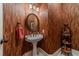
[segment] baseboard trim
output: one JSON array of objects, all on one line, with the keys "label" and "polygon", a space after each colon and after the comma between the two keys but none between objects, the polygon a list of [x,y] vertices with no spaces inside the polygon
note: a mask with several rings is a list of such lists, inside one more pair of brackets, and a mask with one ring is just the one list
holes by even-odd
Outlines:
[{"label": "baseboard trim", "polygon": [[23,56],[32,56],[32,50],[29,51],[23,54]]},{"label": "baseboard trim", "polygon": [[60,47],[57,51],[52,54],[50,54],[46,53],[43,49],[39,48],[38,49],[39,53],[40,52],[45,56],[57,56],[60,51],[61,51],[61,49]]},{"label": "baseboard trim", "polygon": [[[40,52],[45,56],[57,56],[58,54],[61,50],[61,48],[58,49],[55,53],[51,54],[46,53],[44,50],[38,47],[38,50],[36,51]],[[29,51],[23,54],[23,56],[32,56],[32,51],[33,50]]]},{"label": "baseboard trim", "polygon": [[52,54],[52,56],[57,56],[60,51],[61,53],[61,49],[60,47],[57,51]]},{"label": "baseboard trim", "polygon": [[41,52],[44,56],[48,56],[50,55],[43,50],[44,49],[38,48],[38,52]]}]

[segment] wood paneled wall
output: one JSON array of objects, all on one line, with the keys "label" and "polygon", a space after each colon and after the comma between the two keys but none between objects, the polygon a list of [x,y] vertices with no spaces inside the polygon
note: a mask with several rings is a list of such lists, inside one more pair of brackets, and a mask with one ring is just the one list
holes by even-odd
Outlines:
[{"label": "wood paneled wall", "polygon": [[63,14],[63,18],[64,22],[65,23],[69,24],[70,27],[72,32],[72,48],[78,50],[79,50],[79,4],[62,4],[63,9],[62,10]]},{"label": "wood paneled wall", "polygon": [[[49,53],[49,48],[50,50],[49,46],[50,42],[49,43],[48,30],[48,3],[47,5],[41,6],[40,17],[40,32],[43,33],[44,36],[43,40],[41,40],[38,44],[38,46],[44,50],[45,52]],[[45,32],[43,32],[43,31],[44,31]]]},{"label": "wood paneled wall", "polygon": [[[79,27],[78,29],[79,25],[79,19],[78,21],[79,15],[79,4],[35,4],[35,5],[40,7],[40,13],[36,13],[34,12],[38,17],[39,18],[40,26],[40,32],[41,34],[44,30],[44,39],[42,40],[38,43],[38,47],[42,48],[45,51],[50,54],[54,53],[55,51],[61,47],[61,34],[63,33],[61,33],[63,26],[64,23],[70,24],[69,25],[72,31],[72,47],[77,50],[79,50],[79,44],[78,46],[79,38]],[[6,43],[4,43],[4,55],[19,55],[18,52],[18,50],[15,44],[16,44],[15,33],[15,29],[17,21],[20,21],[23,27],[24,27],[24,23],[26,18],[30,11],[28,7],[28,4],[3,4],[4,16],[3,28],[4,28],[3,32],[4,40],[9,41]],[[24,40],[23,46],[22,49],[22,55],[26,52],[27,52],[31,50],[32,50],[32,44],[27,42]],[[25,29],[27,35],[29,33],[28,29]]]},{"label": "wood paneled wall", "polygon": [[[29,10],[28,5],[29,4],[5,4],[3,5],[4,11],[4,40],[8,40],[8,42],[6,43],[4,43],[4,52],[3,50],[5,56],[6,55],[19,55],[18,53],[19,47],[18,49],[15,45],[16,43],[15,34],[15,28],[18,20],[19,21],[20,21],[24,28],[24,23],[25,19],[29,12],[28,8]],[[32,49],[32,44],[25,41],[24,41],[23,45],[22,54]]]},{"label": "wood paneled wall", "polygon": [[[4,30],[2,31],[4,31],[3,36],[4,36],[4,40],[9,41],[6,43],[4,43],[4,52],[3,50],[5,56],[6,55],[20,55],[18,54],[19,50],[18,52],[19,48],[16,47],[15,31],[15,28],[18,21],[21,22],[21,23],[24,28],[24,23],[27,16],[30,12],[29,7],[28,8],[29,4],[3,4],[4,14],[4,21],[3,26]],[[40,8],[40,13],[36,13],[34,12],[38,17],[39,18],[40,26],[40,32],[42,32],[42,29],[45,29],[45,33],[43,34],[47,35],[47,24],[48,20],[47,22],[48,18],[47,6],[48,7],[47,5],[49,4],[35,4],[35,6],[39,6]],[[31,49],[32,51],[32,44],[27,42],[24,40],[23,46],[22,49],[22,55],[26,52],[30,51]],[[29,32],[28,29],[25,29],[26,34],[30,33]],[[45,45],[47,43],[44,43],[44,47]],[[43,46],[43,43],[42,44]]]},{"label": "wood paneled wall", "polygon": [[61,8],[62,10],[61,5],[62,4],[48,4],[48,26],[49,24],[48,28],[49,26],[48,35],[50,44],[49,47],[50,48],[49,53],[51,53],[51,54],[56,51],[61,47],[61,33],[63,25],[62,12]]},{"label": "wood paneled wall", "polygon": [[61,39],[61,35],[62,33],[61,32],[64,24],[68,24],[71,29],[72,33],[71,36],[72,34],[72,48],[79,51],[79,44],[78,46],[79,42],[79,4],[48,4],[48,22],[49,26],[48,27],[50,28],[48,34],[49,32],[49,40],[51,40],[50,43],[51,41],[53,45],[50,45],[52,48],[51,52],[52,51],[57,49],[62,46],[60,46],[61,42],[60,44]]},{"label": "wood paneled wall", "polygon": [[[48,6],[46,6],[46,10],[44,6],[43,8],[43,5],[41,9],[43,9],[41,13],[43,13],[40,15],[41,17],[40,16],[41,20],[40,18],[41,22],[40,23],[42,24],[41,29],[41,31],[44,30],[44,39],[39,42],[38,46],[43,49],[43,50],[49,54],[52,54],[56,51],[61,47],[61,32],[62,28],[63,24],[62,26],[63,23],[61,15],[62,15],[61,10],[61,4],[48,4]],[[41,15],[43,14],[43,16]],[[45,9],[45,10],[44,11],[44,9]]]}]

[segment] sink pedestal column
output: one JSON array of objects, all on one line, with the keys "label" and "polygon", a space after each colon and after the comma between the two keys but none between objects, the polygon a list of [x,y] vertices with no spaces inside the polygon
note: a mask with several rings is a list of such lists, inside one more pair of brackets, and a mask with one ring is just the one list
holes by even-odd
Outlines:
[{"label": "sink pedestal column", "polygon": [[32,45],[33,43],[33,56],[37,56],[37,42],[33,42]]}]

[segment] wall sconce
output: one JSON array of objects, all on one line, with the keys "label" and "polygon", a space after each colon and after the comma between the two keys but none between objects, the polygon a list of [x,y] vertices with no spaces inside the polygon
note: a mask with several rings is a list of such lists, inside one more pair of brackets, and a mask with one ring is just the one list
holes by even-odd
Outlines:
[{"label": "wall sconce", "polygon": [[31,11],[32,12],[38,12],[38,14],[40,10],[41,9],[33,4],[29,4],[29,8]]},{"label": "wall sconce", "polygon": [[37,7],[36,11],[39,12],[39,7]]},{"label": "wall sconce", "polygon": [[32,9],[32,4],[29,4],[29,9]]},{"label": "wall sconce", "polygon": [[42,31],[43,35],[45,31],[43,28]]}]

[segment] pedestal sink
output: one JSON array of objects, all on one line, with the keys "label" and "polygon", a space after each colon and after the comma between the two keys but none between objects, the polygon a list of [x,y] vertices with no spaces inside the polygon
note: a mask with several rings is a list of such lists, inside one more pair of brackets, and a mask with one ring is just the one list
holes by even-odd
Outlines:
[{"label": "pedestal sink", "polygon": [[37,45],[38,41],[42,40],[43,39],[43,35],[41,34],[29,34],[31,35],[26,35],[25,38],[25,40],[32,43],[33,45],[33,56],[37,56]]}]

